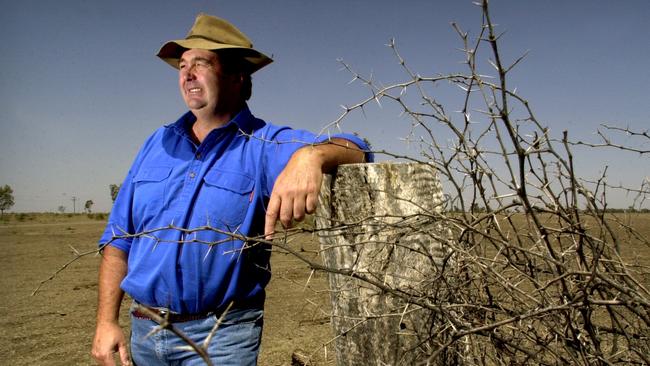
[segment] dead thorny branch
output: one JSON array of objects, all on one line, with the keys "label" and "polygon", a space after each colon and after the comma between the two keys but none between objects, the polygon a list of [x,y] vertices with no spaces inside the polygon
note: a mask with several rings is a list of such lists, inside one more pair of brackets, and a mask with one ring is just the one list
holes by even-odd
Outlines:
[{"label": "dead thorny branch", "polygon": [[[580,157],[574,156],[571,146],[606,147],[643,155],[648,150],[615,143],[599,130],[600,143],[573,142],[567,130],[555,139],[552,131],[537,119],[528,101],[509,88],[508,76],[523,57],[508,63],[503,59],[499,45],[500,37],[490,16],[487,2],[480,2],[484,16],[481,31],[474,41],[456,24],[452,25],[463,42],[467,72],[425,78],[414,72],[400,55],[393,40],[388,44],[407,77],[406,81],[385,86],[376,81],[376,76],[366,78],[345,63],[344,68],[369,91],[368,98],[344,108],[344,112],[331,124],[339,125],[354,112],[375,103],[385,108],[388,103],[396,105],[412,122],[408,140],[421,146],[421,163],[432,165],[437,169],[449,200],[447,213],[424,212],[452,231],[451,241],[430,230],[431,240],[441,242],[451,250],[453,259],[446,268],[431,268],[430,277],[417,278],[427,286],[380,289],[389,295],[400,297],[402,306],[415,304],[431,314],[432,321],[425,334],[418,335],[423,341],[415,352],[423,353],[420,362],[434,362],[444,351],[453,350],[463,363],[474,364],[648,364],[650,348],[650,302],[648,262],[640,262],[631,255],[635,247],[647,252],[650,244],[628,215],[607,214],[607,194],[611,189],[636,194],[635,206],[640,207],[649,194],[647,181],[642,182],[640,188],[608,184],[606,173],[595,179],[580,177],[575,171]],[[450,113],[432,94],[444,85],[450,85],[464,91],[461,107]],[[604,125],[605,131],[624,134],[647,142],[648,133]],[[494,76],[480,74],[484,60],[493,68]],[[479,58],[481,52],[490,52],[489,59]],[[362,242],[359,246],[376,245],[376,242]],[[454,295],[447,298],[437,296],[443,293]],[[380,272],[369,277],[382,278]]]}]

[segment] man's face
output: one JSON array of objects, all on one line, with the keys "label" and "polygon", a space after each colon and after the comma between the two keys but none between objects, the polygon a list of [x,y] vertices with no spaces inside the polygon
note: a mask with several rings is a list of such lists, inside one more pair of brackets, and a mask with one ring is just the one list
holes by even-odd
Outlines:
[{"label": "man's face", "polygon": [[182,54],[179,64],[179,85],[181,94],[189,109],[195,111],[203,110],[217,114],[236,112],[234,108],[240,108],[241,76],[224,74],[217,54],[208,50],[196,49],[189,49]]}]

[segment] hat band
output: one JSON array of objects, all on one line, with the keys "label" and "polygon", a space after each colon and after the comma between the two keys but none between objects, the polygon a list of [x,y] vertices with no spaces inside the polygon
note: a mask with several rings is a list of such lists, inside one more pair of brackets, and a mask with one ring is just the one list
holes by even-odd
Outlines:
[{"label": "hat band", "polygon": [[240,47],[245,47],[243,46],[234,45],[226,43],[200,35],[190,35],[186,37],[186,40],[193,39],[201,39],[206,41],[220,44],[233,46]]}]

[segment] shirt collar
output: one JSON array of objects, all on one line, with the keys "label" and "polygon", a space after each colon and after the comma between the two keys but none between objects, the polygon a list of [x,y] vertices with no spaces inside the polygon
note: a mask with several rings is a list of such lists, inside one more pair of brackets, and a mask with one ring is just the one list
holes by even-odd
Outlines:
[{"label": "shirt collar", "polygon": [[[230,121],[225,125],[219,128],[221,130],[226,130],[235,127],[236,130],[241,131],[245,134],[250,135],[255,130],[263,126],[264,122],[254,117],[249,109],[247,104],[245,104],[241,111]],[[187,132],[197,119],[192,112],[188,111],[175,122],[164,126],[170,128],[180,135],[185,136],[189,136]]]}]

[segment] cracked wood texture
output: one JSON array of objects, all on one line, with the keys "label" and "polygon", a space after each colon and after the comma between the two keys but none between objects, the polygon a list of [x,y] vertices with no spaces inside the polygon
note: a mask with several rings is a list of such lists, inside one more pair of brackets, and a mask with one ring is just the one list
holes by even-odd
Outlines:
[{"label": "cracked wood texture", "polygon": [[[410,365],[424,362],[440,345],[440,336],[433,341],[434,333],[441,323],[441,314],[414,304],[418,302],[436,306],[446,303],[453,294],[446,290],[451,279],[444,277],[445,270],[451,264],[450,253],[445,244],[449,239],[449,230],[443,227],[439,219],[444,205],[442,188],[434,168],[425,164],[407,163],[346,164],[339,167],[335,175],[324,177],[316,219],[324,265],[342,274],[329,274],[332,305],[332,322],[336,336],[336,357],[338,365]],[[457,354],[451,348],[429,363],[441,365],[458,364]],[[371,280],[366,281],[353,278],[352,274]]]}]

